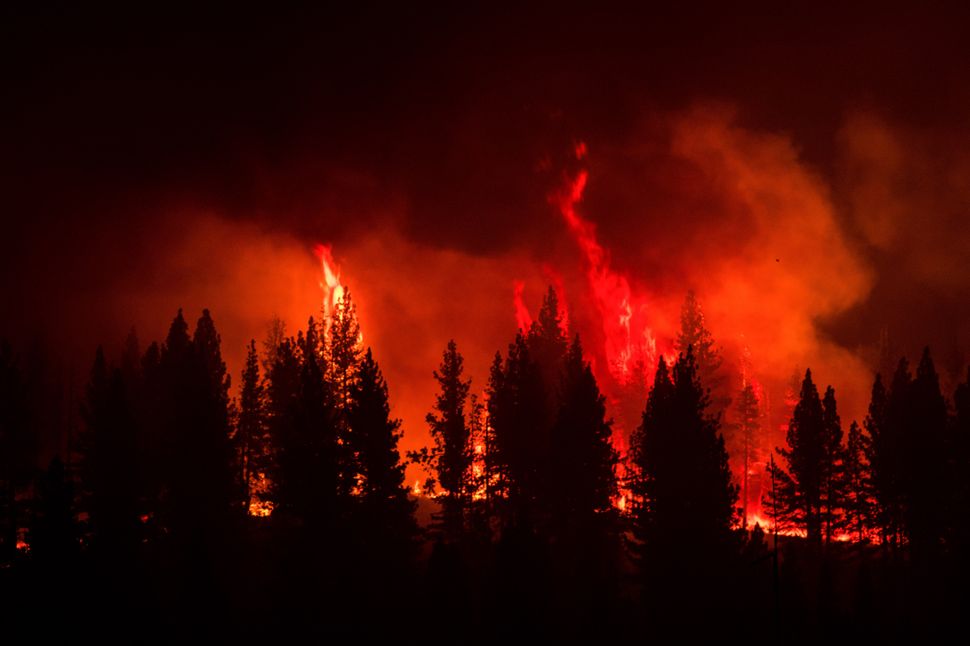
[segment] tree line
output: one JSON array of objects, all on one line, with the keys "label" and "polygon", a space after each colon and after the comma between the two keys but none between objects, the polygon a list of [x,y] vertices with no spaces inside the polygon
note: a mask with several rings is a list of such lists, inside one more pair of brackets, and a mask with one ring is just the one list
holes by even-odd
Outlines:
[{"label": "tree line", "polygon": [[[625,456],[616,452],[608,408],[578,336],[568,337],[551,287],[535,321],[494,358],[482,397],[475,395],[456,342],[448,341],[434,375],[439,387],[427,418],[432,445],[400,455],[400,422],[391,415],[387,384],[371,350],[363,347],[354,303],[348,291],[329,316],[290,336],[278,322],[261,349],[251,340],[235,399],[214,322],[206,309],[192,330],[179,310],[164,341],[141,348],[133,332],[115,363],[98,348],[81,405],[83,430],[72,444],[75,459],[56,457],[38,473],[22,368],[8,345],[0,349],[0,577],[4,606],[30,618],[54,616],[61,626],[99,625],[118,633],[146,628],[167,639],[204,633],[243,640],[289,632],[321,636],[398,634],[436,641],[463,635],[636,635],[678,625],[713,634],[755,609],[776,626],[814,629],[839,623],[886,627],[924,620],[958,598],[970,539],[970,373],[947,403],[927,349],[914,376],[903,358],[887,388],[876,375],[868,416],[844,435],[833,388],[821,394],[806,371],[783,446],[774,451],[765,476],[772,483],[763,501],[771,526],[747,527],[748,476],[762,432],[758,395],[749,381],[731,397],[715,345],[693,293],[685,301],[676,356],[659,358]],[[407,460],[427,470],[426,497],[409,496],[404,474]],[[732,477],[725,434],[741,452],[741,482]],[[430,523],[418,523],[423,508],[433,509]]]}]

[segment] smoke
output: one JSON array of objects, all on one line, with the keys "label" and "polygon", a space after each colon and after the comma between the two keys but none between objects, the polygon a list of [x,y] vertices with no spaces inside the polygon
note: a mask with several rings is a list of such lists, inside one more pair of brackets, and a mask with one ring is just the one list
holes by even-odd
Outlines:
[{"label": "smoke", "polygon": [[[340,170],[300,156],[273,169],[257,169],[246,199],[213,199],[213,192],[127,189],[122,199],[84,205],[83,214],[104,207],[98,217],[76,219],[59,230],[21,224],[20,243],[38,252],[6,258],[5,288],[21,304],[4,323],[8,330],[39,330],[83,374],[98,342],[117,350],[129,326],[135,325],[143,342],[161,338],[179,306],[191,321],[206,307],[213,311],[233,380],[237,381],[248,339],[262,340],[273,317],[281,316],[292,334],[322,312],[320,265],[313,251],[315,244],[330,244],[344,281],[358,303],[365,344],[372,345],[388,379],[394,413],[404,419],[405,450],[428,442],[424,418],[434,398],[432,373],[449,338],[457,340],[476,390],[484,388],[490,358],[510,341],[517,327],[516,287],[523,307],[534,313],[549,282],[557,284],[573,331],[581,334],[595,367],[606,370],[600,311],[590,293],[584,255],[550,198],[576,170],[575,141],[586,140],[587,189],[576,208],[610,256],[610,266],[642,301],[658,351],[669,353],[685,291],[695,289],[732,372],[747,355],[753,375],[778,391],[797,369],[812,368],[818,383],[835,385],[844,421],[863,417],[873,371],[881,367],[877,344],[887,329],[897,348],[912,355],[925,342],[940,347],[950,374],[959,373],[969,338],[959,323],[969,313],[966,210],[970,187],[965,149],[939,133],[905,127],[871,112],[850,113],[833,139],[839,154],[830,167],[808,162],[796,135],[750,125],[731,105],[706,103],[684,110],[645,109],[636,122],[618,133],[585,137],[583,131],[532,140],[508,153],[515,163],[442,187],[445,203],[426,199],[432,185],[420,182],[417,200],[406,182],[386,181],[387,168],[368,169],[362,162]],[[501,167],[504,149],[471,144],[467,166]],[[282,196],[296,176],[307,188]],[[459,137],[462,145],[488,136],[488,132]],[[486,205],[474,202],[489,188]]]}]

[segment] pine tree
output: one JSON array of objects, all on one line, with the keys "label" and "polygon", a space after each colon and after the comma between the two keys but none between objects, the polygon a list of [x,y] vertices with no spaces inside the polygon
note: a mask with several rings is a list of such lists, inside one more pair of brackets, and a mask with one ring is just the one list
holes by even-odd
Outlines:
[{"label": "pine tree", "polygon": [[162,477],[164,522],[171,539],[183,554],[192,559],[198,559],[226,538],[234,493],[228,407],[228,377],[221,356],[219,336],[207,309],[199,320],[193,339],[189,338],[187,325],[180,309],[171,326],[159,359],[161,398],[156,412],[163,417],[164,451]]},{"label": "pine tree", "polygon": [[270,444],[273,448],[273,460],[270,465],[271,496],[274,502],[274,509],[279,509],[285,513],[299,514],[299,491],[302,486],[299,462],[303,451],[302,438],[297,425],[303,419],[300,412],[301,392],[301,360],[295,339],[285,337],[275,349],[267,369],[266,398],[266,421]]},{"label": "pine tree", "polygon": [[853,421],[849,430],[844,456],[844,463],[842,471],[845,515],[844,528],[860,542],[864,541],[871,523],[873,510],[871,478],[866,455],[870,453],[869,439],[859,424]]},{"label": "pine tree", "polygon": [[822,401],[823,415],[823,457],[821,468],[822,517],[824,529],[824,537],[826,545],[830,542],[834,531],[841,523],[840,517],[844,494],[843,487],[843,452],[842,439],[843,435],[840,418],[838,414],[834,388],[828,386]]},{"label": "pine tree", "polygon": [[802,384],[799,401],[795,408],[786,436],[787,448],[775,450],[783,460],[785,467],[773,462],[769,468],[776,481],[774,497],[770,493],[766,502],[769,508],[778,510],[774,521],[780,526],[784,523],[790,522],[806,532],[810,543],[820,543],[822,539],[823,521],[823,501],[826,469],[826,421],[821,399],[811,376],[811,371],[807,370]]},{"label": "pine tree", "polygon": [[400,458],[398,443],[401,437],[400,421],[391,417],[387,386],[379,367],[368,348],[359,366],[352,389],[353,405],[348,415],[352,431],[358,439],[358,462],[360,477],[360,490],[359,497],[365,539],[398,550],[399,557],[405,555],[416,532],[416,527],[413,516],[414,504],[408,497],[408,489],[405,483],[405,467]]},{"label": "pine tree", "polygon": [[255,340],[250,341],[243,373],[240,396],[240,407],[234,441],[239,485],[244,494],[244,508],[249,514],[250,502],[254,496],[264,494],[255,490],[264,479],[268,470],[269,448],[267,438],[265,388],[260,376],[259,359],[257,354]]},{"label": "pine tree", "polygon": [[489,388],[489,417],[494,430],[496,462],[508,512],[504,524],[535,529],[547,483],[542,472],[548,445],[546,402],[540,369],[532,359],[526,339],[520,332],[509,348],[508,354],[500,370],[493,370]]},{"label": "pine tree", "polygon": [[18,501],[18,493],[29,484],[33,470],[35,440],[29,424],[29,413],[26,406],[27,392],[18,359],[7,342],[0,343],[0,550],[0,563],[10,563],[17,554],[18,530],[21,524],[21,511]]},{"label": "pine tree", "polygon": [[590,523],[595,516],[612,511],[612,500],[617,492],[615,468],[619,459],[611,443],[612,422],[606,417],[606,401],[598,387],[590,365],[585,361],[578,335],[568,349],[560,384],[559,408],[552,434],[553,440],[549,448],[550,478],[552,493],[549,498],[555,517],[554,522],[556,526]]},{"label": "pine tree", "polygon": [[741,442],[742,454],[742,466],[743,470],[741,487],[742,517],[743,526],[747,528],[747,514],[749,498],[749,474],[755,451],[760,441],[761,424],[760,403],[752,385],[749,381],[740,392],[735,409],[737,431]]},{"label": "pine tree", "polygon": [[558,297],[554,289],[550,286],[543,301],[537,317],[528,331],[527,341],[530,358],[537,365],[545,397],[546,426],[552,426],[558,405],[558,388],[564,359],[569,345],[560,315]]},{"label": "pine tree", "polygon": [[361,360],[361,334],[355,306],[348,289],[336,303],[331,317],[327,324],[325,344],[326,361],[328,368],[328,377],[335,405],[339,411],[348,411],[352,403],[352,389]]},{"label": "pine tree", "polygon": [[67,475],[63,462],[56,455],[52,460],[47,470],[43,472],[36,485],[35,509],[28,537],[32,558],[43,567],[52,570],[58,570],[68,566],[76,559],[79,551],[79,533],[74,511],[74,488]]},{"label": "pine tree", "polygon": [[432,491],[435,482],[441,485],[443,495],[443,523],[446,534],[453,540],[463,532],[465,512],[474,489],[471,470],[474,453],[470,428],[465,415],[467,400],[471,381],[463,379],[463,357],[458,351],[455,342],[451,340],[444,351],[441,364],[433,374],[441,389],[436,398],[434,412],[428,414],[426,418],[434,444],[432,449],[412,454],[413,458],[430,468],[435,477],[430,485]]},{"label": "pine tree", "polygon": [[953,396],[954,414],[951,420],[949,443],[950,464],[948,466],[950,498],[951,502],[948,525],[949,529],[948,543],[953,546],[953,550],[961,560],[965,568],[970,557],[970,368],[968,368],[965,381],[957,385]]},{"label": "pine tree", "polygon": [[689,289],[681,310],[681,324],[675,344],[675,348],[678,353],[685,354],[690,347],[696,362],[698,377],[703,387],[710,391],[710,413],[715,415],[725,413],[731,402],[726,375],[722,371],[723,357],[706,325],[704,313],[694,291]]},{"label": "pine tree", "polygon": [[925,348],[909,391],[908,413],[903,438],[905,461],[905,481],[906,502],[904,518],[908,537],[915,552],[923,554],[934,552],[940,548],[944,533],[945,517],[945,497],[944,493],[946,465],[945,448],[948,413],[946,403],[941,392],[939,380],[928,348]]},{"label": "pine tree", "polygon": [[634,437],[632,456],[636,472],[632,480],[635,552],[644,581],[649,610],[655,619],[669,621],[687,608],[713,610],[719,598],[723,604],[729,571],[738,547],[732,532],[737,514],[738,488],[733,485],[723,438],[718,431],[719,421],[707,413],[708,398],[700,383],[692,351],[689,347],[687,353],[680,355],[672,370],[660,359],[640,427]]},{"label": "pine tree", "polygon": [[273,443],[277,453],[278,467],[275,478],[280,506],[301,521],[314,532],[321,532],[333,527],[342,510],[338,484],[338,444],[336,420],[331,395],[321,366],[319,333],[315,321],[310,318],[305,336],[301,332],[295,340],[285,340],[279,349],[276,363],[271,370],[269,384]]},{"label": "pine tree", "polygon": [[[877,504],[876,518],[882,532],[883,543],[899,545],[902,535],[902,447],[898,424],[891,423],[889,394],[883,384],[881,376],[877,374],[873,385],[868,412],[864,425],[870,439],[866,456],[870,466],[874,498]],[[911,379],[908,372],[908,365],[903,358],[898,366],[893,379],[897,393],[904,391],[908,386]]]},{"label": "pine tree", "polygon": [[349,413],[353,406],[353,388],[361,361],[361,335],[354,302],[348,289],[335,305],[326,326],[326,335],[324,346],[327,386],[334,411],[338,442],[338,469],[341,497],[348,498],[358,486],[359,443],[348,420]]},{"label": "pine tree", "polygon": [[140,540],[138,461],[137,437],[135,423],[130,407],[121,370],[109,370],[102,348],[98,347],[82,411],[85,428],[79,443],[81,451],[80,473],[84,499],[92,534],[91,542],[101,557],[121,561],[131,557]]}]

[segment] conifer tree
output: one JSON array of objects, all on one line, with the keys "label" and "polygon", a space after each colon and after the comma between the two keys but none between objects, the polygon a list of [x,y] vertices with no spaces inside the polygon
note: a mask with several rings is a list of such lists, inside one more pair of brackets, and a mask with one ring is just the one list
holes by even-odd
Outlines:
[{"label": "conifer tree", "polygon": [[749,473],[756,449],[759,444],[761,428],[760,402],[752,384],[748,381],[742,389],[737,400],[735,411],[737,431],[740,439],[742,454],[742,480],[741,484],[742,520],[743,527],[747,528],[747,514],[749,499]]},{"label": "conifer tree", "polygon": [[0,345],[0,551],[0,563],[12,561],[16,554],[18,538],[17,533],[20,526],[22,513],[18,501],[18,493],[29,484],[33,471],[34,449],[34,438],[29,425],[29,414],[26,406],[27,390],[17,356],[5,340]]},{"label": "conifer tree", "polygon": [[712,415],[723,414],[731,403],[727,379],[722,370],[723,358],[706,323],[702,307],[693,290],[689,290],[681,310],[681,324],[675,343],[675,348],[678,353],[685,354],[690,347],[696,362],[698,376],[703,387],[710,391],[709,411]]},{"label": "conifer tree", "polygon": [[270,444],[273,448],[273,460],[270,465],[272,495],[275,507],[284,513],[300,514],[299,491],[303,485],[300,466],[301,454],[304,450],[298,426],[303,417],[300,411],[301,395],[301,365],[300,350],[294,338],[283,338],[272,354],[272,360],[267,369],[266,398],[266,421]]},{"label": "conifer tree", "polygon": [[[902,517],[903,500],[901,480],[902,470],[902,444],[898,424],[891,423],[889,394],[883,384],[881,376],[877,374],[873,385],[868,412],[864,425],[870,439],[867,448],[866,458],[869,463],[874,497],[877,504],[876,519],[881,530],[884,544],[899,545],[902,537],[903,522]],[[898,365],[893,380],[897,393],[905,392],[911,379],[905,358]]]},{"label": "conifer tree", "polygon": [[179,309],[160,354],[159,365],[162,392],[157,411],[163,417],[164,451],[162,478],[165,524],[173,541],[187,557],[198,559],[226,538],[235,490],[232,468],[228,403],[229,380],[221,356],[220,339],[207,309],[200,318],[193,338],[189,338],[187,325]]},{"label": "conifer tree", "polygon": [[81,451],[80,473],[85,507],[88,513],[92,534],[91,542],[100,556],[121,561],[132,556],[140,540],[138,470],[139,466],[136,427],[126,393],[125,383],[120,369],[109,370],[102,348],[98,347],[81,413],[86,426],[79,443]]},{"label": "conifer tree", "polygon": [[786,437],[787,448],[776,449],[785,467],[773,462],[769,468],[776,481],[774,496],[769,493],[767,501],[769,509],[777,509],[775,521],[780,527],[784,523],[790,522],[806,532],[810,543],[820,543],[823,537],[823,505],[827,455],[826,450],[826,420],[821,400],[811,375],[811,371],[807,369],[801,388],[800,396],[789,425]]},{"label": "conifer tree", "polygon": [[841,523],[840,517],[843,501],[843,452],[842,439],[843,435],[840,418],[838,414],[834,388],[828,386],[822,401],[823,415],[823,459],[821,465],[821,475],[822,515],[825,544],[830,542],[834,531]]},{"label": "conifer tree", "polygon": [[545,424],[550,427],[554,422],[558,404],[558,390],[564,359],[569,345],[560,315],[558,296],[554,289],[550,286],[544,298],[537,317],[530,327],[527,336],[527,341],[530,358],[536,364],[545,398]]},{"label": "conifer tree", "polygon": [[612,500],[617,491],[615,468],[619,459],[611,443],[612,422],[606,417],[606,401],[598,387],[590,365],[585,360],[578,335],[569,348],[566,356],[560,384],[560,402],[549,451],[551,495],[550,500],[555,515],[554,524],[589,523],[594,516],[612,511]]},{"label": "conifer tree", "polygon": [[944,534],[945,518],[946,427],[948,422],[948,413],[946,403],[941,391],[938,377],[929,349],[925,348],[909,391],[908,413],[903,438],[905,460],[904,481],[906,500],[904,519],[908,537],[914,550],[921,555],[934,552],[940,548]]},{"label": "conifer tree", "polygon": [[361,360],[362,353],[360,329],[355,306],[348,289],[337,302],[327,325],[325,344],[326,363],[328,367],[328,378],[335,406],[340,411],[348,411],[352,403],[352,389]]},{"label": "conifer tree", "polygon": [[238,477],[243,494],[244,508],[248,514],[253,495],[265,493],[253,491],[265,477],[268,470],[269,448],[267,440],[265,386],[260,376],[259,363],[255,341],[251,339],[242,376],[239,412],[236,431],[234,438]]},{"label": "conifer tree", "polygon": [[494,431],[496,460],[509,514],[505,520],[507,525],[535,528],[547,483],[541,470],[547,454],[549,432],[546,428],[547,413],[540,369],[532,359],[526,338],[520,332],[509,348],[508,354],[500,370],[493,370],[489,388],[489,417]]},{"label": "conifer tree", "polygon": [[634,437],[632,454],[636,472],[632,481],[635,548],[650,612],[660,621],[680,617],[686,608],[713,610],[719,598],[722,603],[728,573],[738,548],[732,530],[736,521],[738,490],[732,482],[723,438],[718,431],[718,418],[707,414],[708,397],[699,380],[692,351],[689,347],[687,353],[680,355],[672,370],[660,359],[641,425]]},{"label": "conifer tree", "polygon": [[474,453],[470,427],[466,419],[466,403],[470,387],[470,380],[463,379],[463,357],[458,351],[455,342],[451,340],[444,351],[441,364],[433,374],[441,389],[435,400],[434,412],[428,414],[426,418],[435,446],[412,454],[412,458],[426,465],[435,474],[428,487],[433,491],[435,484],[440,484],[442,490],[443,522],[445,533],[453,539],[462,533],[466,508],[474,489],[471,470]]},{"label": "conifer tree", "polygon": [[405,484],[405,467],[400,458],[398,443],[401,437],[400,421],[391,417],[387,386],[379,367],[368,347],[359,366],[352,389],[352,407],[349,414],[350,425],[358,440],[358,462],[360,474],[360,489],[359,498],[366,530],[371,538],[380,541],[400,542],[407,547],[416,530],[413,517],[414,505],[408,496],[408,489]]},{"label": "conifer tree", "polygon": [[280,346],[270,380],[270,399],[272,403],[274,443],[277,453],[276,485],[279,490],[279,501],[283,508],[294,515],[313,531],[322,531],[333,526],[342,510],[338,484],[338,445],[336,421],[331,396],[321,367],[319,333],[315,322],[311,317],[305,334],[300,333],[296,340],[287,340]]},{"label": "conifer tree", "polygon": [[842,473],[845,517],[843,526],[859,543],[864,540],[871,524],[873,511],[871,479],[869,471],[869,466],[866,456],[869,452],[869,439],[860,425],[854,421],[850,426],[845,449]]},{"label": "conifer tree", "polygon": [[35,493],[35,508],[28,537],[32,558],[43,567],[49,569],[59,569],[70,565],[79,552],[79,533],[74,511],[74,487],[67,474],[63,463],[56,455],[38,480]]},{"label": "conifer tree", "polygon": [[968,368],[965,381],[957,385],[953,396],[954,414],[951,420],[949,443],[950,464],[948,466],[950,498],[951,502],[948,525],[949,531],[948,541],[964,566],[970,561],[970,368]]}]

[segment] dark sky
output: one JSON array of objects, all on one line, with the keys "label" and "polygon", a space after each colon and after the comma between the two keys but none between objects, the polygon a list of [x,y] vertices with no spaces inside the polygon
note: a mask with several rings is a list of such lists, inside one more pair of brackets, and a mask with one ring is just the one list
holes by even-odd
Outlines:
[{"label": "dark sky", "polygon": [[[351,263],[376,249],[389,260],[355,270],[401,286],[409,282],[401,257],[431,273],[455,254],[494,277],[504,305],[510,279],[541,274],[561,260],[573,251],[547,196],[572,168],[575,142],[589,143],[590,183],[583,206],[618,266],[655,292],[669,288],[675,303],[704,269],[717,268],[709,299],[725,321],[730,283],[759,267],[747,251],[742,262],[721,262],[749,241],[771,241],[763,256],[810,253],[823,272],[826,259],[848,257],[858,284],[835,304],[816,295],[839,290],[836,267],[795,306],[817,337],[874,365],[872,347],[884,327],[905,352],[932,342],[955,372],[967,342],[970,178],[970,49],[960,5],[929,4],[898,13],[879,5],[855,8],[698,7],[675,14],[645,6],[571,9],[560,2],[508,8],[355,5],[354,11],[234,10],[55,9],[24,14],[5,8],[0,21],[3,79],[1,173],[4,224],[0,284],[8,304],[0,334],[22,339],[40,332],[81,348],[114,337],[157,305],[158,333],[181,300],[163,294],[199,291],[201,304],[214,300],[194,272],[200,265],[237,280],[208,246],[183,243],[194,226],[255,253],[261,239],[329,243]],[[402,288],[371,300],[381,315],[413,307],[429,293]],[[796,226],[798,206],[820,202],[837,229]],[[451,329],[424,331],[416,321],[412,333],[428,335],[433,356]],[[499,269],[514,256],[532,260],[535,270]],[[224,334],[236,341],[262,332],[245,329]],[[272,258],[290,258],[272,242],[264,242]],[[199,213],[213,214],[220,224],[199,224]],[[481,279],[467,279],[464,291],[481,290]],[[156,300],[134,299],[134,292],[160,294]],[[387,346],[389,362],[402,354]],[[481,346],[501,347],[491,336]]]}]

